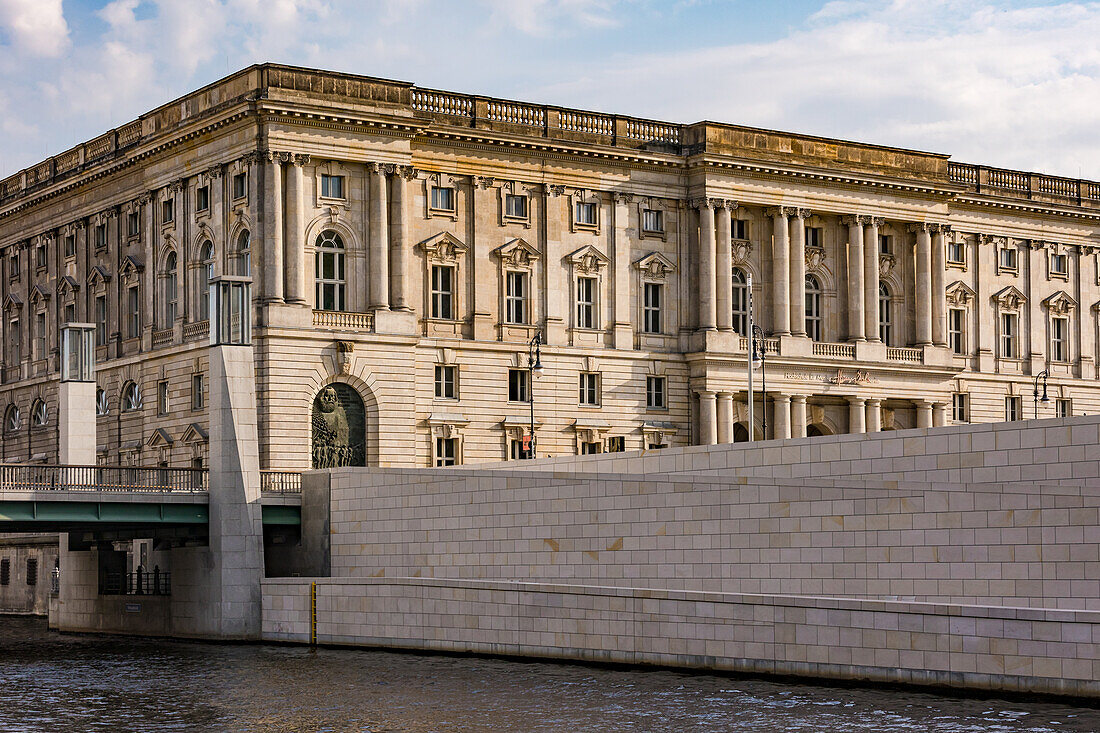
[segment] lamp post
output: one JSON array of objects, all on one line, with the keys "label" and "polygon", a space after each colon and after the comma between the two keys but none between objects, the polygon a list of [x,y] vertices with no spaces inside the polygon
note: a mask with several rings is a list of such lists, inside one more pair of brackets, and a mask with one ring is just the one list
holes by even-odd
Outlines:
[{"label": "lamp post", "polygon": [[541,341],[541,332],[537,331],[529,343],[528,365],[529,375],[528,393],[530,408],[530,420],[528,440],[528,458],[537,458],[534,428],[535,424],[534,417],[534,393],[533,389],[536,372],[540,372],[542,368],[540,351]]},{"label": "lamp post", "polygon": [[[1034,389],[1033,393],[1034,407],[1033,418],[1037,420],[1038,412],[1038,406],[1039,402],[1048,403],[1049,399],[1047,392],[1047,380],[1049,375],[1048,370],[1044,369],[1034,377]],[[1040,378],[1042,381],[1043,390],[1040,400],[1039,385]]]},{"label": "lamp post", "polygon": [[[767,440],[766,388],[765,345],[763,328],[754,324],[752,328],[753,361],[755,362],[757,344],[759,344],[759,359],[761,371],[762,383],[762,398],[761,402],[763,439]],[[755,427],[750,426],[750,431]]]}]

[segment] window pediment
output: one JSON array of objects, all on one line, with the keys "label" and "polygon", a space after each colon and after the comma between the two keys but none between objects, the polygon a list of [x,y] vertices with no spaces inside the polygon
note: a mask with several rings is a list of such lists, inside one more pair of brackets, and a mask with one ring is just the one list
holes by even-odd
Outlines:
[{"label": "window pediment", "polygon": [[149,438],[146,442],[147,446],[152,448],[163,447],[170,447],[176,442],[164,428],[156,428],[151,434]]},{"label": "window pediment", "polygon": [[493,251],[504,266],[519,269],[530,269],[536,261],[540,259],[540,253],[537,248],[531,245],[521,238],[515,238]]},{"label": "window pediment", "polygon": [[1070,312],[1076,308],[1077,304],[1075,300],[1063,291],[1058,291],[1041,302],[1050,312],[1058,314],[1065,314]]},{"label": "window pediment", "polygon": [[1022,292],[1013,286],[1007,286],[992,297],[994,301],[1001,309],[1010,310],[1018,310],[1022,304],[1026,303],[1027,299]]},{"label": "window pediment", "polygon": [[191,423],[185,430],[180,439],[183,443],[190,444],[206,443],[208,440],[208,436],[205,430],[197,423]]},{"label": "window pediment", "polygon": [[4,302],[3,308],[5,312],[9,312],[20,309],[24,302],[19,298],[17,294],[9,293]]},{"label": "window pediment", "polygon": [[50,297],[50,293],[42,286],[37,284],[31,289],[30,299],[31,303],[35,305],[47,302]]},{"label": "window pediment", "polygon": [[634,263],[635,267],[640,271],[643,277],[654,280],[663,280],[670,274],[676,271],[676,265],[659,252],[651,252]]},{"label": "window pediment", "polygon": [[576,271],[580,273],[597,273],[610,262],[609,258],[592,245],[586,245],[567,256],[567,260],[571,263]]},{"label": "window pediment", "polygon": [[67,297],[74,294],[80,290],[79,282],[69,275],[65,275],[59,279],[56,289],[57,294],[62,297]]},{"label": "window pediment", "polygon": [[967,306],[976,296],[975,292],[962,281],[956,281],[949,286],[946,290],[946,298],[948,303],[957,306]]},{"label": "window pediment", "polygon": [[456,261],[464,256],[468,250],[468,246],[452,234],[448,232],[443,232],[423,241],[420,245],[424,252],[431,260],[450,263]]},{"label": "window pediment", "polygon": [[120,269],[120,273],[124,281],[128,281],[132,279],[136,279],[144,270],[144,262],[136,256],[130,255],[124,258],[122,265]]},{"label": "window pediment", "polygon": [[104,267],[99,265],[94,265],[89,270],[87,281],[88,285],[94,287],[110,282],[112,276],[108,270]]}]

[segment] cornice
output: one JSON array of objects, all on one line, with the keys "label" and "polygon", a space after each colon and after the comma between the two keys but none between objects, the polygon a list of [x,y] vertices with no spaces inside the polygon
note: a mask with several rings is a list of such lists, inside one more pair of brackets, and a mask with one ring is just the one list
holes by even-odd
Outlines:
[{"label": "cornice", "polygon": [[952,203],[977,207],[1047,215],[1055,215],[1090,221],[1100,221],[1100,210],[1077,210],[1070,208],[1065,208],[1044,202],[1038,203],[1031,201],[1003,199],[962,194],[955,197]]}]

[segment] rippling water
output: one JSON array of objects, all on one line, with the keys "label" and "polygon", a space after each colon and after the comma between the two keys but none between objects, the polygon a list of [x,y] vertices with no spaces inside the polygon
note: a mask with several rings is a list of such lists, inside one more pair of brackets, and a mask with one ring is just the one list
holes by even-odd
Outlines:
[{"label": "rippling water", "polygon": [[1011,731],[1100,731],[1100,711],[1063,705],[955,698],[882,690],[837,688],[664,671],[638,671],[468,658],[260,645],[222,645],[90,636],[68,636],[47,631],[42,620],[0,617],[0,732],[139,731],[371,731],[377,733],[448,731],[638,731],[942,731],[946,732]]}]

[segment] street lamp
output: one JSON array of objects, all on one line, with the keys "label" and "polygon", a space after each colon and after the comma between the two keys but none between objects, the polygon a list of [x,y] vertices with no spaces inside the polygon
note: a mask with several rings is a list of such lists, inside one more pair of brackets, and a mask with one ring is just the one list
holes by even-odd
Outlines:
[{"label": "street lamp", "polygon": [[527,451],[529,459],[537,457],[535,435],[533,387],[536,374],[542,370],[540,350],[541,343],[541,332],[537,331],[529,343],[528,366],[529,376],[528,393],[530,408],[530,421]]},{"label": "street lamp", "polygon": [[[1045,368],[1035,376],[1033,396],[1034,402],[1034,411],[1033,416],[1037,420],[1038,412],[1038,406],[1039,402],[1048,403],[1049,399],[1047,392],[1047,381],[1049,374]],[[1042,381],[1043,390],[1040,400],[1039,385],[1040,378]]]},{"label": "street lamp", "polygon": [[[765,350],[764,331],[760,326],[754,324],[752,327],[752,335],[751,339],[752,345],[752,363],[759,361],[761,370],[762,384],[762,402],[761,406],[762,416],[762,425],[763,439],[767,440],[766,386]],[[750,424],[750,431],[754,429]],[[751,394],[750,400],[754,398]]]}]

